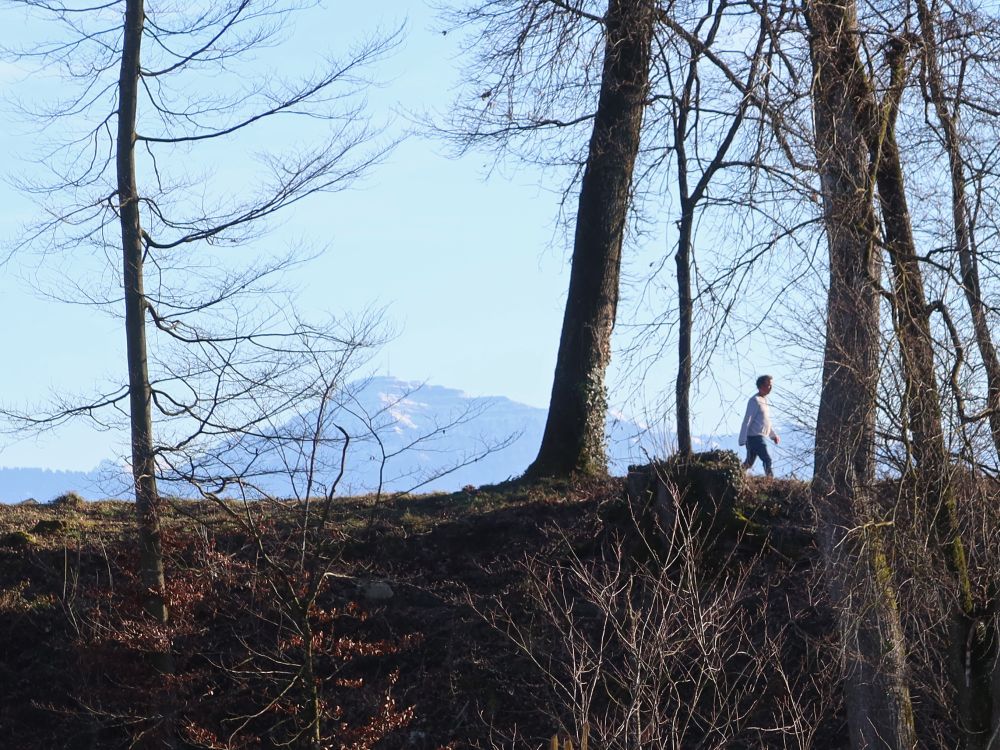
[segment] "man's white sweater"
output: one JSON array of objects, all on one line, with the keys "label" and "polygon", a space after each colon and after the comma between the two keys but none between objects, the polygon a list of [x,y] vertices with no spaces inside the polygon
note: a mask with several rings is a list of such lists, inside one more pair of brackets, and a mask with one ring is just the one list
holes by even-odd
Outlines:
[{"label": "man's white sweater", "polygon": [[739,437],[739,445],[744,446],[749,436],[762,436],[773,440],[778,435],[772,428],[769,412],[769,405],[765,396],[757,394],[750,398],[747,405],[746,413],[743,420]]}]

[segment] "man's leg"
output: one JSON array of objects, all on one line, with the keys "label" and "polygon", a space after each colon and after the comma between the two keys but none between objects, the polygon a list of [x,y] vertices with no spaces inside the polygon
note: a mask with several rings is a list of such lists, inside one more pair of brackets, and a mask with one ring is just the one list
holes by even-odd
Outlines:
[{"label": "man's leg", "polygon": [[767,447],[766,442],[763,436],[750,436],[747,441],[747,458],[743,465],[745,469],[749,470],[753,465],[757,457],[761,458],[764,468],[766,476],[772,476],[772,462]]},{"label": "man's leg", "polygon": [[772,471],[772,462],[765,439],[761,438],[758,448],[758,454],[760,455],[765,471],[765,475],[769,477],[773,476]]}]

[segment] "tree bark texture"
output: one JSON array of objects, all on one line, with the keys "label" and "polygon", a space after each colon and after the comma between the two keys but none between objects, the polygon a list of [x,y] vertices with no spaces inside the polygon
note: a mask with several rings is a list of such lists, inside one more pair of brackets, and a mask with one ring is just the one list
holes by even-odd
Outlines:
[{"label": "tree bark texture", "polygon": [[983,623],[977,622],[965,550],[959,527],[957,501],[951,479],[950,457],[944,437],[940,396],[934,364],[933,339],[921,268],[918,259],[906,197],[903,170],[895,133],[895,122],[906,75],[906,44],[894,43],[887,57],[892,83],[883,108],[881,138],[873,138],[870,147],[876,167],[876,178],[893,283],[894,330],[901,350],[905,388],[904,402],[907,410],[915,468],[910,479],[918,498],[919,517],[938,557],[948,571],[954,588],[949,597],[955,601],[949,624],[949,667],[957,698],[957,716],[966,749],[984,748],[991,726],[990,644]]},{"label": "tree bark texture", "polygon": [[546,426],[538,456],[526,472],[526,477],[561,476],[577,473],[599,475],[607,472],[604,432],[607,408],[605,374],[611,355],[611,337],[617,310],[622,243],[629,208],[632,176],[639,147],[641,125],[649,81],[650,54],[656,4],[651,0],[610,0],[605,20],[605,57],[599,98],[579,200],[569,287]]},{"label": "tree bark texture", "polygon": [[875,397],[878,378],[879,271],[872,177],[863,104],[867,82],[857,46],[857,20],[854,0],[821,0],[807,4],[812,64],[816,152],[820,176],[830,264],[825,353],[815,446],[815,464],[812,494],[817,514],[817,530],[832,602],[837,611],[845,668],[844,690],[852,748],[913,748],[916,742],[905,664],[905,652],[892,576],[884,551],[881,528],[873,506]]},{"label": "tree bark texture", "polygon": [[148,613],[157,624],[166,624],[168,616],[164,595],[164,572],[159,523],[159,500],[156,483],[152,437],[151,394],[148,375],[145,327],[146,302],[143,287],[143,244],[135,170],[134,151],[140,67],[140,53],[144,20],[143,0],[127,0],[123,36],[123,49],[119,82],[118,130],[116,148],[117,183],[122,244],[128,372],[129,376],[132,463],[139,542],[140,572],[147,595],[145,606]]}]

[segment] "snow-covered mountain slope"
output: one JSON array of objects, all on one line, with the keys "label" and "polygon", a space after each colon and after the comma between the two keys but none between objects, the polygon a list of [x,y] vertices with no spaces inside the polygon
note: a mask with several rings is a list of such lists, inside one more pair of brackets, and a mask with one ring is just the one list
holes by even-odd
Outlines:
[{"label": "snow-covered mountain slope", "polygon": [[[310,494],[323,491],[344,468],[338,494],[355,494],[376,491],[448,491],[471,485],[493,484],[521,474],[534,459],[541,441],[547,411],[500,397],[471,397],[456,389],[381,376],[351,387],[331,403],[320,430],[317,411],[309,411],[292,420],[268,440],[241,440],[221,453],[226,465],[244,467],[256,486],[274,496],[303,496],[310,473],[314,479]],[[629,437],[635,435],[640,427],[618,417],[609,419],[609,448],[611,471],[622,474],[633,457]],[[350,436],[344,462],[341,429]],[[311,437],[322,436],[314,455]]]},{"label": "snow-covered mountain slope", "polygon": [[[330,403],[321,429],[317,430],[318,412],[306,404],[301,414],[274,431],[272,439],[247,438],[219,447],[207,473],[225,464],[250,478],[257,489],[279,498],[324,492],[344,468],[337,494],[371,493],[381,485],[383,491],[445,491],[500,482],[523,473],[538,452],[547,410],[518,403],[502,396],[472,397],[457,389],[382,376],[352,385]],[[128,497],[128,472],[107,462],[93,472],[54,472],[38,469],[0,469],[0,502],[15,502],[32,496],[43,502],[71,488],[87,498]],[[620,414],[611,413],[607,423],[609,466],[613,474],[624,474],[628,465],[669,454],[673,435],[662,436]],[[807,475],[804,459],[812,452],[809,436],[786,433],[781,446],[773,450],[776,473]],[[699,436],[694,449],[726,448],[739,451],[735,436]],[[162,492],[190,496],[190,490],[181,484],[162,483]],[[350,435],[342,468],[343,442],[340,427]]]}]

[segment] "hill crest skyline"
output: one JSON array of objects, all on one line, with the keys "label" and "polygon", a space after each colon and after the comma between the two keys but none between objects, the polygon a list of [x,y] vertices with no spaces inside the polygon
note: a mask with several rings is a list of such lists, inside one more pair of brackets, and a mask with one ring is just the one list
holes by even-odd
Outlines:
[{"label": "hill crest skyline", "polygon": [[[357,382],[356,401],[369,413],[384,412],[388,419],[382,424],[389,453],[400,450],[387,475],[386,491],[404,491],[417,484],[415,491],[453,491],[467,485],[478,486],[500,482],[520,475],[536,456],[548,410],[520,403],[505,396],[471,396],[459,388],[384,375]],[[129,496],[127,464],[108,459],[89,471],[65,471],[43,467],[0,467],[0,502],[10,503],[32,498],[44,501],[72,489],[88,499]],[[671,442],[669,435],[656,437],[646,424],[616,412],[609,412],[607,423],[609,468],[613,474],[624,474],[630,464],[647,463],[651,456],[661,456]],[[341,494],[359,494],[371,491],[376,481],[372,474],[373,457],[360,442],[349,459]],[[697,435],[696,448],[738,450],[735,435]],[[461,457],[471,457],[476,448],[510,440],[510,445],[436,477],[451,462],[461,463]],[[425,443],[418,442],[413,450],[405,450],[406,443],[452,422],[467,412],[474,415],[467,421],[459,421]],[[284,496],[295,489],[277,480],[266,483],[266,490]],[[792,468],[785,461],[784,472]]]}]

